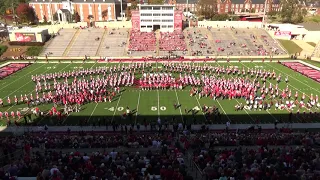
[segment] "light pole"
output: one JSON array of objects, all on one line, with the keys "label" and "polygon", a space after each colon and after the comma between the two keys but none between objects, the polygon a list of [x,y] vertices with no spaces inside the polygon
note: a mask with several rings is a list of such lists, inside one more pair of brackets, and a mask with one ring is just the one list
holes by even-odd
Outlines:
[{"label": "light pole", "polygon": [[123,4],[122,0],[120,0],[120,4],[121,12],[120,10],[121,17],[121,21],[123,21]]},{"label": "light pole", "polygon": [[266,12],[267,6],[266,8],[267,4],[267,0],[265,0],[264,9],[262,23],[262,28],[264,24],[265,26],[265,20]]}]

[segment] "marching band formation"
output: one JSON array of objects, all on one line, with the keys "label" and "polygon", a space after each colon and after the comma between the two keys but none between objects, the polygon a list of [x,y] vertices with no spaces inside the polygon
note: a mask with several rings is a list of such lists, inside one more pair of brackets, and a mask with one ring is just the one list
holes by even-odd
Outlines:
[{"label": "marching band formation", "polygon": [[[311,94],[308,96],[304,93],[296,91],[292,98],[292,92],[288,84],[288,77],[285,78],[286,88],[280,88],[279,85],[282,81],[282,74],[277,74],[273,71],[256,68],[247,69],[243,68],[214,66],[206,64],[201,65],[192,63],[168,63],[161,64],[161,67],[154,67],[149,63],[133,63],[126,66],[120,64],[108,67],[100,67],[89,69],[81,69],[65,72],[60,72],[36,75],[32,75],[31,79],[35,84],[34,92],[27,94],[21,94],[19,100],[16,94],[12,97],[7,97],[6,103],[0,98],[0,106],[12,106],[20,104],[25,104],[29,107],[36,107],[33,113],[37,114],[41,112],[37,106],[41,104],[49,104],[54,103],[53,107],[49,110],[48,115],[60,115],[56,107],[58,105],[64,106],[66,115],[72,111],[79,112],[83,104],[94,102],[112,102],[115,96],[120,93],[122,87],[128,87],[132,86],[140,88],[141,90],[164,89],[183,89],[190,87],[190,96],[195,96],[199,98],[205,97],[209,97],[214,100],[219,99],[245,99],[245,104],[240,103],[235,106],[235,110],[266,110],[271,109],[293,111],[296,107],[298,112],[307,110],[311,112],[313,108],[320,109],[320,104],[318,100],[318,95]],[[20,111],[15,111],[8,112],[0,112],[0,118],[6,117],[7,119],[11,118],[19,120],[22,116]]]}]

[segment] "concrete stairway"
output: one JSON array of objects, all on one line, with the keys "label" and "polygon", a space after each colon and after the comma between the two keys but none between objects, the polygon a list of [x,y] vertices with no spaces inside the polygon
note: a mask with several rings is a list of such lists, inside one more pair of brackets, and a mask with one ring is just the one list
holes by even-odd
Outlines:
[{"label": "concrete stairway", "polygon": [[63,56],[67,56],[76,39],[77,39],[80,33],[80,29],[78,29],[72,38],[68,45],[63,54]]},{"label": "concrete stairway", "polygon": [[155,31],[156,41],[156,55],[159,56],[159,54],[160,48],[159,50],[160,44],[160,39],[161,37],[160,30],[156,30],[158,31]]},{"label": "concrete stairway", "polygon": [[103,34],[101,39],[100,40],[99,46],[96,52],[95,56],[99,56],[101,49],[101,47],[108,32],[108,31],[106,28]]},{"label": "concrete stairway", "polygon": [[303,49],[301,53],[300,52],[300,56],[304,58],[305,56],[309,56],[307,57],[311,56],[314,50],[314,47],[309,44],[306,42],[302,40],[293,40],[293,42],[294,42],[300,47]]},{"label": "concrete stairway", "polygon": [[185,40],[187,49],[187,55],[191,56],[192,52],[192,49],[189,43],[188,42],[187,36],[188,36],[187,30],[186,28],[183,32],[184,36],[185,36]]},{"label": "concrete stairway", "polygon": [[312,53],[311,57],[320,57],[320,41],[319,41],[314,49],[313,53]]}]

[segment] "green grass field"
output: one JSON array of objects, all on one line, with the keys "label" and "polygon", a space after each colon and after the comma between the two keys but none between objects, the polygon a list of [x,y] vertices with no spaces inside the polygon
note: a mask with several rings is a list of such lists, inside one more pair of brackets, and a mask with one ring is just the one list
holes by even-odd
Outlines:
[{"label": "green grass field", "polygon": [[[148,122],[156,122],[159,116],[163,119],[167,119],[171,123],[173,117],[178,122],[186,121],[188,123],[201,123],[205,121],[205,115],[199,110],[194,117],[190,113],[186,114],[185,109],[189,110],[196,107],[200,109],[204,105],[218,107],[221,114],[221,118],[214,118],[210,121],[217,124],[223,124],[230,119],[233,124],[250,124],[258,120],[262,123],[274,123],[276,119],[282,122],[287,122],[289,111],[281,111],[272,109],[268,111],[250,111],[246,110],[238,111],[234,111],[234,106],[240,102],[245,103],[244,99],[224,100],[220,99],[215,101],[209,98],[189,97],[190,87],[182,90],[159,90],[143,91],[134,87],[124,87],[123,92],[118,95],[112,102],[94,103],[87,104],[83,106],[81,111],[77,113],[73,113],[63,119],[63,125],[79,125],[80,120],[88,119],[89,124],[100,121],[116,122],[128,124],[137,123],[143,124],[144,120]],[[6,104],[7,96],[10,96],[12,101],[15,94],[20,100],[20,94],[35,94],[34,89],[35,84],[31,79],[31,75],[68,71],[70,71],[81,68],[87,68],[104,67],[109,65],[102,63],[87,63],[83,64],[69,63],[36,63],[0,81],[0,96]],[[229,63],[225,62],[221,63],[210,64],[216,66],[238,66],[241,70],[242,67],[249,68],[259,68],[267,70],[274,70],[277,74],[281,73],[283,78],[289,75],[289,87],[292,91],[292,97],[297,90],[301,95],[304,91],[308,96],[312,93],[315,95],[320,93],[320,84],[275,62],[251,62],[243,63],[235,62]],[[19,105],[7,106],[0,108],[1,112],[9,112],[18,110],[22,110],[28,106],[25,103]],[[120,118],[127,106],[136,112],[134,116],[130,119],[126,119]],[[38,124],[48,124],[50,125],[54,123],[50,118],[46,117],[37,118],[33,116],[33,121]],[[52,104],[39,105],[40,111],[45,111],[51,108]],[[281,82],[278,88],[283,89],[286,87],[286,82]],[[173,103],[181,104],[181,108],[174,109]],[[303,122],[303,120],[298,118],[294,118],[294,122]],[[0,122],[2,126],[6,124],[5,117]],[[274,80],[268,80],[266,84],[269,85],[269,82],[276,84]],[[315,119],[310,122],[320,122]],[[231,78],[231,76],[226,75],[226,78]],[[314,108],[313,111],[319,111]],[[162,66],[158,63],[158,67]],[[20,123],[24,123],[22,119]]]},{"label": "green grass field", "polygon": [[282,45],[288,52],[291,56],[291,54],[300,53],[303,49],[294,42],[290,40],[286,40],[278,39],[278,40]]}]

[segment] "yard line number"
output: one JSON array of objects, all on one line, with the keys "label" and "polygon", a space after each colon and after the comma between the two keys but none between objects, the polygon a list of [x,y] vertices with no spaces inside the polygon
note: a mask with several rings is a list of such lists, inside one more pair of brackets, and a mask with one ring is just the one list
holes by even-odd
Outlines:
[{"label": "yard line number", "polygon": [[[152,106],[151,109],[151,111],[157,111],[159,109],[155,106]],[[161,106],[160,109],[162,111],[166,111],[166,107],[165,106]]]},{"label": "yard line number", "polygon": [[[117,110],[118,111],[123,111],[124,109],[125,108],[120,106],[116,108],[115,107],[105,108],[103,109],[106,109],[113,112],[113,111]],[[159,109],[155,106],[152,106],[151,109],[151,111],[156,111]],[[166,107],[165,106],[161,106],[160,109],[162,111],[166,111]]]},{"label": "yard line number", "polygon": [[46,69],[56,69],[56,66],[51,66],[53,67],[46,67]]},{"label": "yard line number", "polygon": [[[107,109],[110,111],[115,111],[116,108],[114,107],[109,107],[111,108],[104,108]],[[119,111],[123,111],[124,109],[124,107],[120,107],[120,106],[116,109]]]}]

